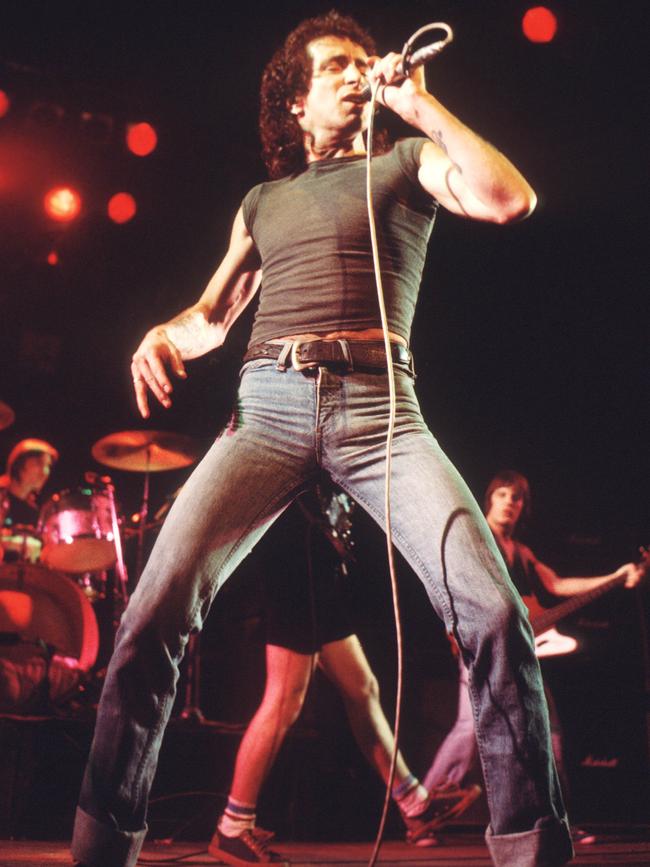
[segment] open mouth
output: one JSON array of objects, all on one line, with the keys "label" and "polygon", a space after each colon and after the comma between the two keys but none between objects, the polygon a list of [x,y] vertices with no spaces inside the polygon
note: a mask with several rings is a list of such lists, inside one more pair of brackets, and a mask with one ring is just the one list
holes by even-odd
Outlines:
[{"label": "open mouth", "polygon": [[344,101],[349,102],[360,105],[363,105],[367,100],[363,93],[359,91],[360,92],[354,92],[349,94],[344,97]]}]

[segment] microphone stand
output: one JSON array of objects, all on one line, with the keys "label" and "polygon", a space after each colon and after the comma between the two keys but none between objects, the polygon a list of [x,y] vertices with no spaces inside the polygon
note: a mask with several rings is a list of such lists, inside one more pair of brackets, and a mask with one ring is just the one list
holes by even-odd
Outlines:
[{"label": "microphone stand", "polygon": [[144,535],[145,535],[149,504],[150,466],[151,445],[146,448],[146,463],[143,492],[143,498],[141,506],[137,540],[136,563],[136,582],[140,578],[143,567]]},{"label": "microphone stand", "polygon": [[111,517],[112,529],[116,555],[115,574],[117,578],[118,586],[118,591],[115,595],[119,595],[121,605],[125,608],[128,601],[128,575],[124,558],[115,498],[115,488],[110,477],[104,476],[100,479],[104,484],[109,498]]},{"label": "microphone stand", "polygon": [[199,633],[190,633],[187,651],[186,681],[184,693],[184,705],[178,717],[185,722],[201,725],[206,723],[206,719],[199,705],[200,687],[200,640]]}]

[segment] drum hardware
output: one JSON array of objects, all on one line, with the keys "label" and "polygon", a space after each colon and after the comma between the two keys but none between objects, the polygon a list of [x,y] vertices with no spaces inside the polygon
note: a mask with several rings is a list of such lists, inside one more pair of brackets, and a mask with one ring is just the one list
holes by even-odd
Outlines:
[{"label": "drum hardware", "polygon": [[120,598],[124,606],[128,601],[128,575],[124,559],[115,496],[115,488],[109,476],[99,476],[92,472],[86,472],[85,477],[86,481],[92,484],[101,483],[109,499],[112,531],[115,548],[115,570]]},{"label": "drum hardware", "polygon": [[[125,536],[137,537],[136,568],[136,582],[141,575],[143,566],[144,538],[147,531],[158,528],[180,490],[171,495],[156,513],[152,522],[148,523],[150,492],[150,473],[178,469],[189,466],[199,458],[199,445],[189,436],[161,431],[123,431],[101,438],[91,449],[92,456],[100,463],[116,469],[144,473],[142,502],[138,516],[138,526],[125,531]],[[187,652],[187,678],[185,690],[185,703],[180,715],[181,719],[201,724],[205,718],[198,704],[200,669],[199,638],[197,633],[189,636]]]},{"label": "drum hardware", "polygon": [[139,532],[137,537],[136,558],[136,580],[139,580],[143,570],[144,560],[144,540],[148,514],[150,493],[150,483],[149,452],[147,449],[147,459],[146,468],[144,472],[143,491],[143,496],[139,516]]},{"label": "drum hardware", "polygon": [[106,570],[101,570],[97,571],[88,571],[72,576],[88,600],[93,603],[97,601],[106,599],[107,574]]},{"label": "drum hardware", "polygon": [[[140,510],[131,518],[135,526],[127,527],[123,528],[122,533],[125,539],[137,538],[139,535],[142,529],[140,525]],[[160,529],[162,525],[163,521],[154,519],[146,524],[144,527],[144,532],[145,534],[151,531]]]},{"label": "drum hardware", "polygon": [[153,526],[161,526],[164,519],[182,489],[183,485],[180,485],[174,492],[166,496],[163,504],[154,515],[154,519]]},{"label": "drum hardware", "polygon": [[[200,667],[201,663],[200,650],[200,633],[192,632],[189,637],[187,647],[184,695],[184,704],[179,716],[181,720],[194,724],[205,724],[206,718],[200,706]],[[173,493],[166,496],[163,504],[154,515],[154,520],[148,527],[161,527],[165,517],[184,486],[180,485]]]},{"label": "drum hardware", "polygon": [[206,720],[199,703],[200,689],[200,640],[199,633],[193,632],[189,637],[187,652],[186,680],[184,694],[184,705],[180,713],[180,719],[197,724],[204,724]]},{"label": "drum hardware", "polygon": [[[184,703],[178,718],[188,723],[200,725],[205,724],[206,718],[200,706],[200,634],[192,632],[189,636],[186,655],[185,683],[183,695]],[[163,504],[155,513],[152,521],[147,524],[142,524],[142,511],[133,517],[139,521],[139,526],[132,528],[125,528],[124,533],[125,538],[142,536],[151,530],[157,530],[161,527],[168,512],[182,489],[182,484],[172,493],[167,495]],[[146,502],[149,497],[145,497]]]},{"label": "drum hardware", "polygon": [[147,521],[149,508],[150,473],[182,468],[190,465],[198,459],[199,451],[198,445],[191,437],[175,433],[160,431],[133,430],[119,432],[105,436],[94,444],[91,450],[92,456],[100,463],[116,469],[144,473],[143,494],[137,531],[136,572],[136,582],[141,575],[143,566],[144,537],[148,527]]},{"label": "drum hardware", "polygon": [[0,430],[6,429],[12,425],[15,419],[15,412],[9,405],[2,401],[0,401]]}]

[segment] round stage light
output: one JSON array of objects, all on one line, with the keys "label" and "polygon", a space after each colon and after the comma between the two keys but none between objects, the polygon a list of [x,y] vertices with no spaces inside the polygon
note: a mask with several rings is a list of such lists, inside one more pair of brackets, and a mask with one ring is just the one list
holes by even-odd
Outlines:
[{"label": "round stage light", "polygon": [[4,90],[0,90],[0,118],[6,115],[11,107],[11,103],[10,99],[8,95]]},{"label": "round stage light", "polygon": [[45,195],[44,202],[44,207],[47,214],[51,219],[60,222],[69,222],[75,219],[79,214],[81,210],[81,197],[77,191],[69,187],[57,187],[52,189]]},{"label": "round stage light", "polygon": [[551,10],[543,6],[536,6],[528,9],[524,15],[522,21],[522,29],[526,38],[535,43],[548,43],[552,41],[556,34],[558,25],[556,16]]},{"label": "round stage light", "polygon": [[135,216],[137,209],[136,201],[131,194],[125,192],[121,192],[113,195],[109,200],[107,209],[110,219],[114,222],[120,224],[128,222]]},{"label": "round stage light", "polygon": [[152,153],[156,149],[158,138],[155,129],[149,123],[141,122],[140,123],[130,124],[127,128],[126,138],[127,146],[131,152],[138,156],[146,156]]}]

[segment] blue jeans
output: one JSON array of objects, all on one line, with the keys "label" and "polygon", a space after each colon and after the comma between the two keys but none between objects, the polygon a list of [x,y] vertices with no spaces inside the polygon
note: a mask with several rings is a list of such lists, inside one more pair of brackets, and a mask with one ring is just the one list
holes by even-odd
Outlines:
[{"label": "blue jeans", "polygon": [[[437,750],[432,763],[423,781],[424,787],[429,791],[451,784],[462,786],[477,760],[477,749],[474,718],[469,691],[469,671],[460,657],[459,663],[458,702],[456,718],[454,724]],[[563,756],[562,730],[554,698],[547,684],[543,686],[549,714],[553,753],[565,796],[568,788]]]},{"label": "blue jeans", "polygon": [[[280,371],[272,361],[257,360],[244,366],[236,408],[231,420],[183,488],[169,514],[120,625],[99,708],[94,739],[82,787],[73,842],[73,856],[93,867],[133,867],[146,833],[146,806],[161,741],[175,696],[178,668],[190,631],[201,627],[218,589],[297,493],[307,487],[322,470],[384,526],[385,438],[388,408],[386,376],[359,372],[339,374],[326,369]],[[510,581],[495,542],[473,497],[424,424],[409,373],[397,370],[397,420],[393,448],[391,509],[395,543],[423,582],[433,607],[457,640],[470,673],[472,701],[491,817],[487,840],[495,864],[511,867],[557,867],[571,857],[570,839],[552,755],[543,689],[525,611]]]}]

